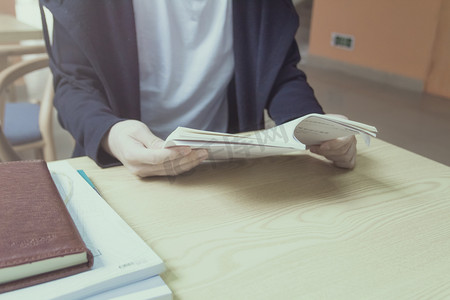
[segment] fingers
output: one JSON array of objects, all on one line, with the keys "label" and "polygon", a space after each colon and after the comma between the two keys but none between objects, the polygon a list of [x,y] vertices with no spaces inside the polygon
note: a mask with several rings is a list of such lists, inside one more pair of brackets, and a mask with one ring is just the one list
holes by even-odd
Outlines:
[{"label": "fingers", "polygon": [[338,114],[331,114],[327,113],[326,115],[335,117],[343,119],[347,119],[348,121],[348,117],[344,115]]},{"label": "fingers", "polygon": [[133,152],[127,160],[131,161],[132,160],[146,164],[161,164],[167,161],[171,161],[176,160],[189,155],[192,151],[190,147],[175,147],[168,149],[160,147],[161,148],[149,148],[142,145],[134,147]]},{"label": "fingers", "polygon": [[197,150],[193,150],[189,147],[181,147],[163,148],[163,141],[159,139],[153,139],[153,140],[137,146],[133,148],[133,153],[125,159],[126,163],[123,164],[134,174],[141,177],[156,176],[178,175],[190,170],[198,165],[208,157],[208,151],[201,149]]},{"label": "fingers", "polygon": [[[161,155],[158,161],[153,157],[148,159],[149,163],[144,163],[142,159],[139,163],[127,165],[127,168],[134,174],[141,177],[154,176],[172,176],[181,174],[188,171],[197,166],[204,160],[208,157],[208,152],[203,149],[199,149],[195,150],[191,150],[190,153],[184,156],[177,156],[173,159],[169,159],[167,156]],[[161,149],[164,150],[173,150],[171,149]],[[153,152],[151,155],[149,154],[148,156],[152,156]]]},{"label": "fingers", "polygon": [[208,158],[208,152],[203,149],[199,149],[195,150],[192,150],[191,154],[176,160],[165,162],[163,166],[162,175],[178,175],[190,170],[199,165],[203,161]]},{"label": "fingers", "polygon": [[357,144],[355,136],[347,136],[349,137],[340,138],[333,140],[325,142],[320,145],[311,146],[310,149],[311,152],[321,155],[332,161],[338,167],[352,169],[354,168],[356,161],[356,155],[357,151],[356,144]]}]

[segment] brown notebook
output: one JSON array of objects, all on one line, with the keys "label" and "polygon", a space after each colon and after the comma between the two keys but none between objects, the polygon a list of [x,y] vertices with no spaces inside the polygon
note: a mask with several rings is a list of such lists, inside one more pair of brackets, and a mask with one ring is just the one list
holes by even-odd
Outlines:
[{"label": "brown notebook", "polygon": [[63,201],[60,196],[44,161],[21,161],[17,162],[0,163],[0,293],[9,291],[75,274],[89,269],[93,263],[93,257],[81,238]]}]

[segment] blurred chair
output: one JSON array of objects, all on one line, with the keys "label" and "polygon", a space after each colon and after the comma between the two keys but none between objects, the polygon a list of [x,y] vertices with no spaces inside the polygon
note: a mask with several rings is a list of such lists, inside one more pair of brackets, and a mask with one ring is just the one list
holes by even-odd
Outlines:
[{"label": "blurred chair", "polygon": [[12,62],[13,57],[25,55],[30,54],[35,54],[46,53],[46,49],[45,45],[31,45],[11,44],[4,45],[0,45],[0,71],[9,66]]},{"label": "blurred chair", "polygon": [[[46,53],[46,49],[45,45],[33,45],[11,44],[2,44],[0,47],[0,71],[4,70],[4,69],[12,64],[19,62],[24,55],[33,55]],[[9,98],[13,102],[16,98],[15,91],[12,87],[8,92],[10,93]]]},{"label": "blurred chair", "polygon": [[[47,161],[55,160],[55,154],[52,125],[53,91],[52,79],[50,74],[44,89],[42,99],[36,103],[24,101],[16,101],[12,102],[8,101],[8,89],[16,81],[26,75],[34,71],[48,67],[49,61],[47,56],[43,56],[32,59],[21,61],[10,66],[0,72],[0,143],[0,160],[16,160],[20,156],[16,153],[28,149],[35,149],[37,158],[42,158]],[[7,139],[7,144],[3,139]]]}]

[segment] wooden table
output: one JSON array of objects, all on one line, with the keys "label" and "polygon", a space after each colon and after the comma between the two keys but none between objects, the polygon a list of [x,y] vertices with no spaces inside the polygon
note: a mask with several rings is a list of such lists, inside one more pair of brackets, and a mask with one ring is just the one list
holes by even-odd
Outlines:
[{"label": "wooden table", "polygon": [[172,178],[158,178],[138,179],[122,167],[100,169],[91,160],[84,158],[69,160],[74,167],[84,169],[106,200],[157,253],[165,262],[168,270],[162,276],[174,293],[176,299],[440,299],[450,297],[450,168],[379,140],[373,140],[371,148],[360,142],[357,166],[352,172],[336,168],[307,154],[291,157],[282,157],[204,164],[188,174]]},{"label": "wooden table", "polygon": [[9,15],[0,14],[0,43],[14,43],[19,42],[25,40],[32,40],[34,39],[39,40],[43,38],[42,30],[21,22],[14,17]]}]

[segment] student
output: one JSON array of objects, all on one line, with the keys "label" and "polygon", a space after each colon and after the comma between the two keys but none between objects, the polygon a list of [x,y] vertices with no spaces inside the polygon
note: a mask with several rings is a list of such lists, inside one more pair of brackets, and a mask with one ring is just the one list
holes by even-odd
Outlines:
[{"label": "student", "polygon": [[[73,135],[76,141],[74,156],[87,155],[104,167],[121,163],[138,176],[175,175],[192,169],[207,157],[207,150],[182,147],[166,149],[162,148],[163,140],[178,126],[234,133],[264,128],[264,109],[278,125],[308,113],[324,113],[303,73],[296,67],[300,59],[295,37],[298,26],[298,17],[290,0],[147,0],[119,1],[39,0],[52,12],[54,20],[52,44],[46,36],[55,86],[55,104],[61,124]],[[311,151],[323,155],[340,167],[354,168],[356,153],[356,138],[350,137],[330,141],[311,147]],[[45,17],[43,17],[44,31],[47,31]]]}]

